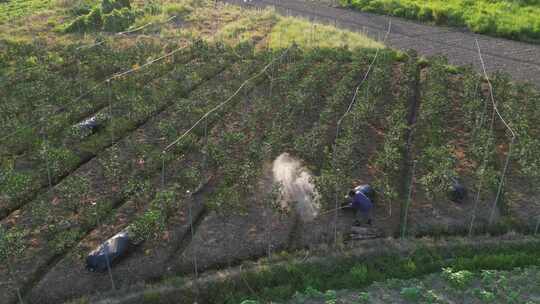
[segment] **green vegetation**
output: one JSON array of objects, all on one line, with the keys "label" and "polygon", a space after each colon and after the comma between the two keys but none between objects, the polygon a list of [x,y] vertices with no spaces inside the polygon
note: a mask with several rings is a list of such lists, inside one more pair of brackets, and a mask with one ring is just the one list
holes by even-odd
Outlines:
[{"label": "green vegetation", "polygon": [[418,119],[418,129],[416,145],[420,151],[417,151],[418,159],[420,166],[419,170],[420,176],[418,181],[426,190],[428,198],[434,200],[445,196],[452,183],[451,178],[457,175],[455,168],[457,160],[453,154],[454,148],[452,139],[456,135],[452,134],[450,126],[447,119],[452,110],[452,104],[450,100],[449,75],[445,68],[445,59],[439,59],[434,60],[426,76],[426,80],[423,84],[421,110]]},{"label": "green vegetation", "polygon": [[[293,259],[268,265],[256,265],[253,271],[247,268],[237,277],[222,277],[217,281],[204,284],[204,293],[199,294],[198,300],[214,303],[264,303],[289,300],[293,303],[369,303],[376,300],[385,303],[396,303],[405,300],[409,303],[452,303],[470,299],[476,301],[490,299],[494,299],[496,303],[534,303],[534,299],[540,296],[537,281],[540,269],[540,245],[536,240],[525,244],[480,246],[476,248],[460,245],[439,249],[424,247],[419,247],[405,256],[384,252],[368,257],[327,257],[309,262],[304,262]],[[160,303],[169,303],[167,299],[174,299],[163,292]],[[183,293],[184,299],[190,299],[188,295],[196,296],[192,291],[186,289]],[[147,292],[152,293],[151,287]]]},{"label": "green vegetation", "polygon": [[466,27],[475,32],[518,40],[540,42],[540,2],[535,0],[525,1],[495,0],[497,1],[483,0],[474,1],[460,0],[443,1],[439,0],[432,1],[414,0],[340,0],[342,5],[349,6],[364,11],[386,14],[444,25]]},{"label": "green vegetation", "polygon": [[[84,254],[115,232],[130,229],[145,255],[161,245],[184,249],[184,245],[169,240],[181,237],[190,220],[203,218],[209,212],[243,214],[258,206],[252,202],[258,193],[278,210],[273,189],[259,190],[268,173],[266,165],[285,151],[301,159],[313,174],[324,212],[334,207],[335,200],[360,181],[375,183],[386,235],[396,234],[400,221],[393,209],[402,209],[408,160],[418,159],[418,170],[412,181],[415,191],[411,211],[409,235],[455,233],[447,227],[439,228],[439,222],[451,223],[460,230],[467,226],[472,204],[457,209],[444,198],[451,177],[459,172],[474,187],[482,180],[481,202],[491,202],[508,149],[508,137],[498,122],[489,127],[493,108],[482,88],[482,80],[471,69],[451,68],[443,58],[420,59],[413,53],[399,53],[360,35],[277,15],[273,11],[255,12],[227,6],[214,7],[201,1],[161,2],[102,1],[98,3],[78,2],[49,12],[50,18],[66,21],[64,31],[44,31],[31,22],[18,37],[17,25],[9,38],[0,40],[0,139],[0,203],[2,259],[16,266],[12,272],[0,267],[1,274],[13,274],[13,284],[22,287],[33,285],[44,277],[48,265],[64,265],[50,270],[81,269]],[[408,278],[452,267],[447,276],[454,286],[464,286],[474,272],[487,267],[525,266],[539,261],[534,246],[479,255],[465,250],[451,260],[430,252],[417,252],[406,260],[384,255],[369,263],[347,259],[315,264],[292,263],[247,276],[260,297],[284,299],[299,290],[315,294],[319,290],[364,287],[374,281],[391,277]],[[501,74],[492,79],[500,109],[521,138],[513,150],[521,157],[509,173],[516,178],[538,179],[539,93],[530,87],[513,84]],[[499,233],[522,226],[530,230],[534,198],[519,188],[505,187],[504,203],[500,207]],[[247,294],[235,286],[225,286],[228,293],[214,301],[243,299]],[[422,299],[421,289],[409,286],[399,292],[409,299]],[[418,121],[413,125],[407,118],[419,103]],[[335,301],[338,295],[331,291],[321,293],[327,302]],[[331,230],[321,232],[321,238],[331,240]],[[13,297],[11,288],[0,286],[1,291]],[[109,34],[130,29],[137,30],[124,35]],[[154,302],[157,296],[149,292],[145,300]],[[82,125],[90,118],[97,126]],[[368,70],[370,75],[358,86]],[[195,200],[193,192],[202,188]],[[52,21],[48,29],[58,28]],[[427,201],[432,209],[422,208]],[[187,130],[190,134],[177,141]]]},{"label": "green vegetation", "polygon": [[273,29],[270,36],[270,44],[272,48],[283,48],[293,43],[297,44],[304,48],[314,48],[318,47],[333,48],[337,48],[344,47],[352,49],[365,48],[380,48],[384,46],[380,43],[372,40],[361,34],[338,29],[329,25],[313,23],[301,19],[290,17],[280,17],[276,25]]},{"label": "green vegetation", "polygon": [[28,15],[39,13],[39,12],[50,8],[54,6],[56,1],[46,0],[8,0],[6,1],[0,1],[0,23],[8,22]]},{"label": "green vegetation", "polygon": [[134,23],[137,16],[142,14],[143,12],[137,12],[131,9],[131,6],[129,0],[103,0],[100,6],[94,7],[87,13],[78,17],[70,23],[65,26],[64,31],[67,32],[75,32],[82,33],[92,31],[98,31],[102,30],[108,32],[119,32],[127,29]]},{"label": "green vegetation", "polygon": [[[423,277],[406,280],[392,279],[375,283],[361,292],[348,290],[332,291],[336,295],[334,301],[345,304],[368,303],[427,303],[438,304],[461,303],[520,303],[529,304],[536,303],[540,297],[540,289],[537,283],[540,273],[540,268],[536,266],[501,271],[493,270],[484,270],[474,273],[462,270],[458,273],[468,272],[469,279],[467,288],[457,288],[446,279],[446,274],[454,275],[458,274],[447,269],[443,274],[436,273]],[[311,291],[303,294],[296,294],[291,303],[330,303],[322,297],[323,293],[315,294]]]},{"label": "green vegetation", "polygon": [[132,223],[128,228],[132,236],[136,242],[141,242],[145,240],[159,238],[164,231],[166,227],[168,219],[170,218],[175,207],[178,208],[178,206],[174,206],[176,199],[176,193],[172,191],[159,192],[149,206],[151,207],[143,214],[132,222]]}]

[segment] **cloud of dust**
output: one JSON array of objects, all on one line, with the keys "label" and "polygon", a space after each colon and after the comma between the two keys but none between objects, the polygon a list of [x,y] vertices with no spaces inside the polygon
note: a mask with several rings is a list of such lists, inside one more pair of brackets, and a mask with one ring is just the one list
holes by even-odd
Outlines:
[{"label": "cloud of dust", "polygon": [[302,166],[300,161],[292,157],[287,153],[283,153],[274,160],[272,168],[274,183],[281,185],[280,200],[281,208],[294,209],[303,221],[306,222],[313,220],[317,215],[320,209],[319,196],[316,191],[315,186],[311,181],[311,176],[305,167]]}]

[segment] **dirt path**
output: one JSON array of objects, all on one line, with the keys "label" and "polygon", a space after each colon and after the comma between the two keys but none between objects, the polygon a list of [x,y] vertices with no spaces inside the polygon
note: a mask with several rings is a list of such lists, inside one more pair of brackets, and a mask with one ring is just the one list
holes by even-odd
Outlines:
[{"label": "dirt path", "polygon": [[478,39],[488,71],[493,72],[500,70],[506,71],[516,80],[529,82],[540,87],[540,45],[535,45],[476,34],[455,28],[451,28],[427,25],[405,20],[400,18],[364,13],[342,8],[329,7],[321,3],[308,2],[304,0],[221,0],[228,3],[260,8],[268,6],[275,6],[278,11],[285,15],[301,16],[319,22],[335,24],[340,27],[367,33],[371,38],[382,39],[387,28],[389,18],[392,22],[392,30],[387,42],[389,46],[399,49],[415,49],[422,55],[429,56],[441,54],[446,56],[451,64],[460,65],[472,64],[479,72],[481,68],[474,39]]}]

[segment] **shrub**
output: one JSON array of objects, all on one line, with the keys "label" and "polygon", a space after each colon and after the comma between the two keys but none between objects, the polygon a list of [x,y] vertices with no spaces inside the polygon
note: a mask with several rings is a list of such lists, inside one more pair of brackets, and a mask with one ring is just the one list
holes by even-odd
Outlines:
[{"label": "shrub", "polygon": [[138,218],[130,225],[129,229],[132,234],[135,241],[142,241],[154,238],[165,228],[165,223],[162,216],[161,212],[154,210],[150,210],[145,212],[142,216]]},{"label": "shrub", "polygon": [[82,221],[81,222],[82,226],[88,229],[97,225],[106,220],[111,216],[111,212],[113,208],[113,204],[109,201],[105,200],[106,201],[99,201],[91,205],[90,207],[84,208],[81,214]]},{"label": "shrub", "polygon": [[133,11],[125,7],[121,9],[115,9],[109,14],[103,16],[103,30],[109,32],[119,32],[125,30],[135,22],[136,15]]},{"label": "shrub", "polygon": [[474,291],[475,296],[476,296],[481,299],[483,303],[490,303],[494,301],[495,299],[495,294],[492,292],[484,290],[476,289]]},{"label": "shrub", "polygon": [[151,209],[155,210],[159,210],[163,215],[163,216],[168,217],[170,216],[173,210],[173,205],[176,199],[176,193],[173,191],[162,191],[157,193],[155,198],[151,203]]},{"label": "shrub", "polygon": [[306,296],[311,297],[322,297],[324,294],[318,290],[310,286],[309,286],[305,289],[304,293]]},{"label": "shrub", "polygon": [[189,5],[181,3],[170,3],[165,6],[165,10],[166,14],[173,16],[184,16],[192,12],[193,8]]},{"label": "shrub", "polygon": [[359,303],[369,303],[369,298],[370,300],[369,293],[367,292],[360,292],[357,299]]},{"label": "shrub", "polygon": [[467,23],[467,24],[474,32],[483,33],[496,33],[497,31],[497,26],[496,22],[492,17],[484,15],[485,14],[476,14],[471,17],[471,18]]},{"label": "shrub", "polygon": [[465,270],[454,272],[452,268],[448,267],[450,268],[444,268],[443,271],[443,276],[449,283],[455,287],[459,288],[463,288],[470,284],[474,276],[472,272]]},{"label": "shrub", "polygon": [[7,230],[3,227],[0,226],[0,261],[4,266],[7,262],[9,264],[11,259],[15,258],[23,254],[25,247],[24,239],[25,233],[21,230],[17,228],[13,228],[9,230]]},{"label": "shrub", "polygon": [[150,2],[145,2],[143,9],[144,13],[146,13],[152,15],[158,15],[162,13],[162,7],[159,3],[152,1],[148,1]]},{"label": "shrub", "polygon": [[78,0],[68,11],[72,16],[80,16],[88,14],[92,9],[92,5],[87,1],[82,0]]},{"label": "shrub", "polygon": [[421,7],[418,13],[418,18],[423,21],[430,21],[434,19],[433,12],[433,10],[429,7]]},{"label": "shrub", "polygon": [[113,12],[115,10],[120,10],[124,8],[130,9],[131,8],[130,1],[128,0],[103,0],[101,4],[101,8],[103,13],[106,14]]},{"label": "shrub", "polygon": [[417,269],[416,264],[413,260],[409,259],[404,262],[403,265],[404,270],[408,273],[415,273]]},{"label": "shrub", "polygon": [[353,267],[350,271],[351,277],[357,282],[361,284],[362,284],[369,281],[368,273],[369,274],[367,267],[364,265],[358,265]]},{"label": "shrub", "polygon": [[493,285],[496,279],[496,275],[495,271],[489,270],[483,270],[482,269],[481,274],[482,283],[486,285]]},{"label": "shrub", "polygon": [[[97,31],[117,32],[125,30],[135,22],[136,16],[136,12],[132,10],[129,0],[103,0],[101,6],[92,8],[84,15],[78,17],[64,28],[63,31],[67,33],[81,33]],[[78,11],[83,12],[87,9],[82,9]]]},{"label": "shrub", "polygon": [[421,297],[422,293],[422,289],[418,287],[406,287],[401,289],[400,294],[403,298],[409,301],[417,302]]},{"label": "shrub", "polygon": [[327,290],[324,295],[324,297],[327,303],[331,301],[335,301],[337,298],[337,294],[335,290]]},{"label": "shrub", "polygon": [[61,253],[77,244],[78,241],[84,233],[79,229],[64,229],[61,231],[57,232],[55,237],[48,244],[55,253]]},{"label": "shrub", "polygon": [[64,32],[71,33],[81,33],[98,30],[102,28],[103,23],[102,18],[102,14],[101,9],[97,8],[93,8],[88,14],[77,17],[74,21],[69,24],[64,28]]},{"label": "shrub", "polygon": [[102,17],[102,13],[99,9],[95,8],[86,16],[85,15],[86,19],[85,25],[87,30],[90,29],[99,29],[101,28],[103,24]]},{"label": "shrub", "polygon": [[134,241],[138,242],[150,239],[156,239],[164,231],[169,217],[173,209],[173,205],[175,201],[175,192],[171,191],[163,191],[158,193],[157,192],[155,199],[151,202],[150,207],[144,214],[136,219],[127,229],[133,234]]},{"label": "shrub", "polygon": [[23,173],[20,173],[13,170],[8,170],[4,171],[0,171],[0,193],[5,194],[9,197],[15,197],[21,193],[25,192],[30,188],[31,182],[31,177]]}]

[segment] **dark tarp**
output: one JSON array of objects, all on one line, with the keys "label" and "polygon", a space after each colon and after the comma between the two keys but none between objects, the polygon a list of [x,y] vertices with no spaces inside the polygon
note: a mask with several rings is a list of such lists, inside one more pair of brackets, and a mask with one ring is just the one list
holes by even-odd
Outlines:
[{"label": "dark tarp", "polygon": [[107,118],[105,115],[99,114],[86,119],[85,120],[74,125],[74,130],[75,134],[82,138],[83,138],[92,134],[96,132],[100,129]]},{"label": "dark tarp", "polygon": [[85,129],[92,130],[92,131],[98,128],[99,124],[97,120],[97,117],[94,116],[94,117],[89,118],[81,122],[77,125],[80,129]]},{"label": "dark tarp", "polygon": [[116,260],[128,252],[127,251],[130,243],[128,235],[126,232],[120,232],[103,243],[96,249],[91,252],[88,256],[86,260],[86,268],[90,271],[103,272],[108,270],[107,264],[108,262],[110,267],[114,262]]}]

